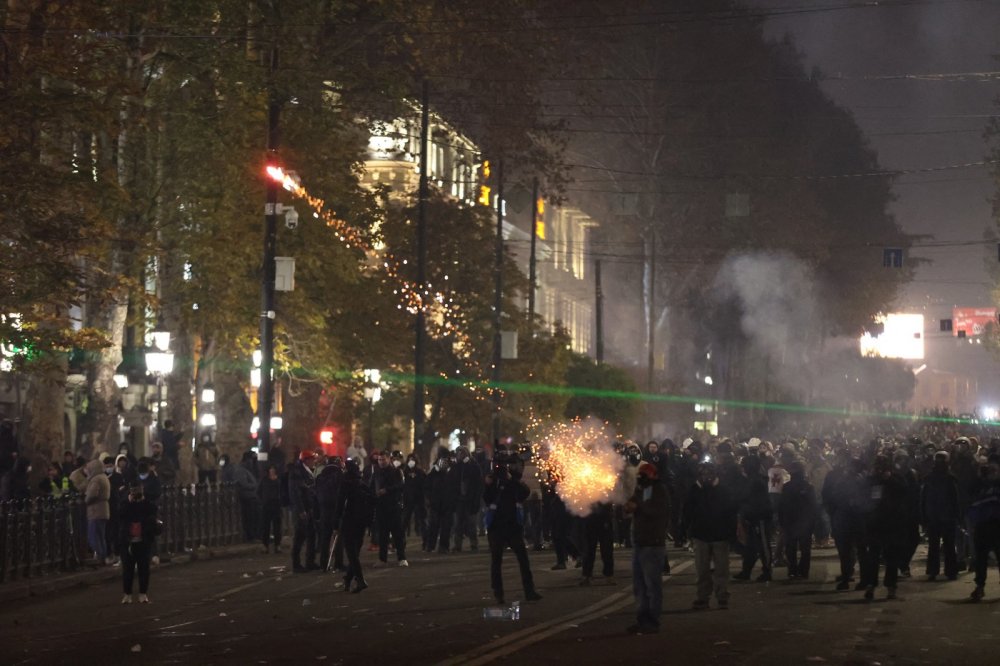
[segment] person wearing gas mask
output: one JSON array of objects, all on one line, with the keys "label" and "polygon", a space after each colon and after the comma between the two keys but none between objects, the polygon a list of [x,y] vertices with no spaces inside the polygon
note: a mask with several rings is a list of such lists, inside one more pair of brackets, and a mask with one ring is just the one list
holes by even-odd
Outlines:
[{"label": "person wearing gas mask", "polygon": [[427,528],[424,538],[424,551],[429,552],[447,553],[449,545],[456,498],[453,494],[451,485],[448,481],[448,471],[451,465],[450,453],[446,450],[441,450],[425,481],[425,489],[429,507],[429,514]]},{"label": "person wearing gas mask", "polygon": [[454,518],[454,541],[453,552],[461,552],[464,538],[468,537],[471,549],[475,552],[478,548],[478,537],[477,520],[482,501],[483,483],[479,468],[471,459],[468,449],[460,446],[456,451],[457,463],[448,470],[448,478],[452,488],[452,492],[456,499]]},{"label": "person wearing gas mask", "polygon": [[542,599],[535,589],[523,533],[524,502],[529,498],[530,491],[521,478],[523,472],[520,459],[505,453],[495,455],[493,470],[484,480],[485,485],[483,499],[487,507],[486,519],[488,540],[491,557],[491,584],[497,603],[506,603],[502,575],[502,556],[505,549],[510,547],[518,561],[526,601],[534,601]]},{"label": "person wearing gas mask", "polygon": [[376,501],[376,521],[378,529],[379,560],[384,566],[387,562],[390,534],[394,544],[399,567],[409,567],[405,552],[405,536],[402,530],[401,509],[404,480],[402,471],[395,463],[388,453],[380,453],[375,460],[377,466],[373,471],[373,485]]},{"label": "person wearing gas mask", "polygon": [[637,469],[636,488],[625,506],[625,513],[632,518],[633,538],[633,591],[635,596],[637,622],[627,628],[630,633],[643,634],[659,632],[659,620],[662,610],[662,584],[660,575],[665,563],[667,527],[670,515],[669,496],[664,485],[659,482],[657,467],[644,461]]}]

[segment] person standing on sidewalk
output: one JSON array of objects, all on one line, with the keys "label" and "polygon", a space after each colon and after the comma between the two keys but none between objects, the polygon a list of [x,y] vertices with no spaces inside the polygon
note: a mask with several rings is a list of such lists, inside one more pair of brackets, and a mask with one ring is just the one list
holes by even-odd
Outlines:
[{"label": "person standing on sidewalk", "polygon": [[662,610],[662,585],[661,576],[665,559],[667,526],[670,518],[669,497],[665,485],[659,482],[659,469],[649,462],[643,462],[638,469],[636,490],[624,508],[625,514],[632,517],[633,568],[633,591],[636,601],[637,622],[628,628],[629,633],[643,634],[659,632],[659,620]]},{"label": "person standing on sidewalk", "polygon": [[267,467],[265,475],[260,481],[256,492],[262,508],[261,534],[265,553],[269,552],[271,539],[273,535],[274,553],[282,552],[280,547],[282,536],[282,513],[280,483],[277,468],[272,464]]},{"label": "person standing on sidewalk", "polygon": [[139,581],[139,603],[149,603],[148,593],[150,578],[150,565],[152,548],[158,529],[156,505],[144,497],[143,486],[137,483],[129,487],[127,498],[120,506],[118,539],[121,556],[124,594],[121,604],[132,604],[133,581],[137,570]]},{"label": "person standing on sidewalk", "polygon": [[88,543],[94,551],[98,564],[106,564],[107,554],[106,526],[110,516],[110,482],[105,471],[104,463],[99,459],[91,461],[86,465],[85,470],[87,481],[84,497],[86,506]]},{"label": "person standing on sidewalk", "polygon": [[736,534],[736,523],[737,507],[728,489],[721,485],[716,468],[712,463],[701,463],[698,468],[698,479],[689,494],[684,511],[685,534],[691,540],[694,552],[697,580],[696,601],[692,604],[695,610],[707,609],[713,590],[720,610],[728,608],[729,546]]}]

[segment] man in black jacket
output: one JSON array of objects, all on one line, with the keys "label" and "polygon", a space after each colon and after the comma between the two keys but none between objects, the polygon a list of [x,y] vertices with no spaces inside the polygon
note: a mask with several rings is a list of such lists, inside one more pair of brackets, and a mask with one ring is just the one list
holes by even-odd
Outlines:
[{"label": "man in black jacket", "polygon": [[[298,461],[288,469],[289,481],[289,492],[293,517],[295,524],[292,548],[292,556],[293,572],[300,573],[319,568],[316,561],[316,523],[318,512],[318,504],[313,470],[316,466],[317,458],[315,451],[305,449],[300,453]],[[306,567],[302,566],[301,553],[304,544],[306,549]]]},{"label": "man in black jacket", "polygon": [[934,581],[940,572],[942,547],[944,552],[944,572],[947,578],[953,581],[957,579],[958,569],[955,541],[959,517],[959,495],[957,478],[949,471],[948,453],[944,451],[936,452],[933,458],[933,467],[924,480],[920,497],[920,515],[927,534],[928,544],[928,552],[926,564],[926,573],[930,581]]},{"label": "man in black jacket", "polygon": [[376,502],[376,522],[378,529],[379,560],[383,564],[387,563],[389,540],[391,533],[399,566],[408,567],[405,551],[405,536],[402,531],[401,508],[404,479],[401,470],[390,463],[390,454],[384,453],[373,454],[376,466],[373,472],[373,485]]},{"label": "man in black jacket", "polygon": [[[369,486],[363,482],[358,460],[350,457],[345,464],[344,478],[340,486],[336,503],[335,522],[339,529],[339,538],[343,540],[345,555],[348,561],[344,584],[344,591],[358,593],[368,587],[360,563],[360,552],[364,539],[364,532],[372,524],[374,500]],[[351,586],[353,582],[357,583],[353,591]]]},{"label": "man in black jacket", "polygon": [[520,460],[515,456],[499,454],[495,456],[493,472],[486,476],[483,499],[487,507],[487,534],[491,556],[491,586],[498,603],[505,604],[502,574],[502,553],[508,545],[516,556],[519,566],[526,600],[534,601],[542,598],[535,590],[523,534],[523,504],[531,493],[521,478]]},{"label": "man in black jacket", "polygon": [[409,535],[411,523],[417,536],[423,538],[426,528],[425,482],[426,472],[420,467],[419,462],[414,454],[410,454],[403,469],[404,479],[403,502],[403,529],[405,534]]},{"label": "man in black jacket", "polygon": [[625,513],[633,517],[633,590],[636,598],[637,622],[628,628],[629,633],[655,633],[659,631],[659,620],[662,610],[662,589],[661,574],[663,570],[666,552],[666,536],[670,513],[668,492],[663,484],[659,482],[659,469],[645,461],[638,470],[636,491],[625,506]]},{"label": "man in black jacket", "polygon": [[424,536],[424,551],[429,552],[447,553],[450,541],[451,529],[455,505],[455,499],[448,478],[448,472],[451,462],[450,455],[442,451],[425,479],[425,488],[429,506],[429,517],[427,525],[427,530]]},{"label": "man in black jacket", "polygon": [[894,472],[892,461],[884,455],[880,455],[875,459],[873,475],[868,479],[864,496],[870,502],[865,523],[865,552],[862,561],[861,581],[865,588],[864,599],[871,600],[874,596],[874,591],[878,584],[880,563],[884,561],[885,568],[884,583],[888,593],[887,598],[895,600],[899,566],[907,539],[905,518],[907,510],[907,485],[905,480]]},{"label": "man in black jacket", "polygon": [[694,550],[697,579],[696,599],[693,605],[694,610],[707,609],[713,589],[720,609],[728,609],[729,550],[730,542],[735,538],[737,506],[728,489],[720,485],[718,474],[714,465],[710,463],[701,463],[698,468],[698,480],[691,489],[684,508],[684,530],[687,537],[691,539]]},{"label": "man in black jacket", "polygon": [[[848,590],[853,579],[856,561],[864,552],[864,507],[866,503],[861,496],[865,489],[863,477],[864,467],[860,460],[853,457],[849,449],[845,447],[838,450],[834,467],[825,478],[822,489],[822,501],[831,522],[831,530],[840,563],[840,574],[837,578],[837,590],[844,591]],[[859,590],[864,584],[859,584]]]},{"label": "man in black jacket", "polygon": [[334,517],[338,495],[343,476],[343,460],[338,456],[334,456],[328,459],[327,463],[316,477],[316,491],[319,508],[319,538],[318,543],[320,566],[322,570],[328,570],[332,545],[334,558],[333,567],[336,571],[344,569],[342,540],[334,542],[333,535],[335,530]]},{"label": "man in black jacket", "polygon": [[779,502],[779,523],[786,536],[786,555],[789,579],[808,579],[811,559],[812,536],[818,513],[815,491],[806,476],[805,464],[797,459],[789,465],[790,480],[784,485]]}]

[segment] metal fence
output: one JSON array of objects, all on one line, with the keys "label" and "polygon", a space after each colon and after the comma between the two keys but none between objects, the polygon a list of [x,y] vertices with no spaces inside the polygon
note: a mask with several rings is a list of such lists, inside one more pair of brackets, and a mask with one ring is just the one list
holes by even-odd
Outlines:
[{"label": "metal fence", "polygon": [[[82,495],[74,495],[58,498],[46,497],[23,501],[0,503],[0,583],[79,569],[93,562],[93,553],[87,542],[86,508]],[[230,484],[166,487],[158,501],[158,516],[163,524],[162,534],[156,539],[161,553],[183,553],[202,547],[214,547],[242,542],[241,515],[237,490]]]}]

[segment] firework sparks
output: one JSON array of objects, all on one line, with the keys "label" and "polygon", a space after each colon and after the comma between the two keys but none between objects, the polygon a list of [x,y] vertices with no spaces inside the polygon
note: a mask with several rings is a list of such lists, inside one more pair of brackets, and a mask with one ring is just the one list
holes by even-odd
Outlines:
[{"label": "firework sparks", "polygon": [[557,480],[556,492],[574,515],[587,516],[595,503],[618,501],[619,480],[624,464],[623,458],[614,451],[611,436],[607,433],[603,424],[575,422],[546,427],[536,440],[540,442],[539,471],[543,476],[547,473]]}]

